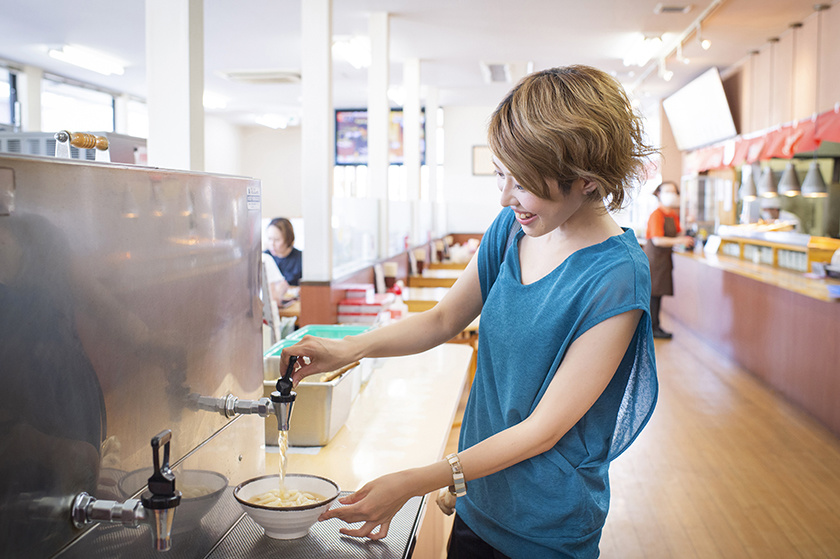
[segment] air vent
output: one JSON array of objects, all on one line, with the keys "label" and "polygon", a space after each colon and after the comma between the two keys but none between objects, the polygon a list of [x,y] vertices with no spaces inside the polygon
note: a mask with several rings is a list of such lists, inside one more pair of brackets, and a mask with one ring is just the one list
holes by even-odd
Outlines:
[{"label": "air vent", "polygon": [[301,79],[301,75],[299,71],[293,70],[236,70],[232,71],[221,72],[222,77],[231,81],[242,83],[259,84],[284,84],[299,83]]},{"label": "air vent", "polygon": [[666,5],[659,2],[654,8],[654,14],[687,14],[692,10],[693,6],[691,5]]},{"label": "air vent", "polygon": [[510,83],[512,80],[509,64],[499,63],[489,63],[481,62],[480,65],[483,76],[486,83]]},{"label": "air vent", "polygon": [[22,148],[21,145],[21,141],[18,139],[8,139],[7,142],[7,151],[11,153],[21,153]]}]

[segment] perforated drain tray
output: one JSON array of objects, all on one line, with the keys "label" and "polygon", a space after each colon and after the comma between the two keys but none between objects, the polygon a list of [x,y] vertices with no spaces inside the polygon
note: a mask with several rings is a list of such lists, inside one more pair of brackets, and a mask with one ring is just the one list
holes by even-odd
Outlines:
[{"label": "perforated drain tray", "polygon": [[[206,559],[227,559],[232,557],[300,559],[350,559],[354,558],[401,559],[410,557],[425,497],[414,497],[408,501],[392,520],[387,537],[377,541],[348,537],[338,533],[341,527],[359,527],[361,523],[348,525],[337,519],[316,523],[305,537],[294,540],[278,540],[266,537],[262,528],[244,514],[208,555]],[[341,497],[350,493],[343,491]]]},{"label": "perforated drain tray", "polygon": [[[192,531],[173,535],[173,548],[163,555],[153,550],[148,525],[137,529],[126,528],[118,525],[98,525],[56,555],[56,559],[89,559],[93,558],[124,559],[228,559],[236,558],[331,559],[373,558],[378,559],[408,559],[411,555],[425,497],[415,497],[409,500],[392,520],[387,537],[378,541],[343,536],[338,532],[341,527],[359,527],[361,523],[349,525],[337,519],[316,523],[305,537],[295,540],[276,540],[265,536],[263,530],[246,515],[233,497],[231,488],[202,520],[199,528]],[[351,494],[343,491],[341,496]]]}]

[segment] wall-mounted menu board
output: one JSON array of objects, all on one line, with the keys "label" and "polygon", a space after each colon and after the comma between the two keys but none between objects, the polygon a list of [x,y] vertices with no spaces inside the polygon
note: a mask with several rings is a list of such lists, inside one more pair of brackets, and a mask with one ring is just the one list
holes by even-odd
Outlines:
[{"label": "wall-mounted menu board", "polygon": [[[367,113],[366,109],[348,109],[346,110],[336,110],[335,159],[335,165],[368,165]],[[400,165],[404,163],[403,148],[403,110],[393,108],[390,112],[389,125],[389,164],[394,165]],[[420,140],[421,164],[425,162],[425,113],[421,111]]]}]

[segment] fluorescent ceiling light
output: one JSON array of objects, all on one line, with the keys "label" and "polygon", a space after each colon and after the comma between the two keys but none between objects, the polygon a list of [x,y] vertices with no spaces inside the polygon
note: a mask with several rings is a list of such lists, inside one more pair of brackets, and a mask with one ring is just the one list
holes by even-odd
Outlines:
[{"label": "fluorescent ceiling light", "polygon": [[51,48],[48,52],[49,56],[55,59],[89,70],[105,75],[124,75],[124,69],[122,62],[110,56],[94,50],[74,45],[65,45],[59,50]]},{"label": "fluorescent ceiling light", "polygon": [[264,114],[255,117],[255,123],[274,129],[285,129],[289,124],[289,117],[283,115],[273,114]]},{"label": "fluorescent ceiling light", "polygon": [[369,37],[356,36],[358,37],[336,39],[332,46],[332,53],[335,58],[343,60],[351,64],[354,68],[359,69],[370,67],[371,63],[371,47]]},{"label": "fluorescent ceiling light", "polygon": [[405,88],[402,86],[396,85],[398,86],[390,86],[387,91],[387,96],[389,100],[399,107],[402,107],[404,104],[406,96]]},{"label": "fluorescent ceiling light", "polygon": [[633,43],[627,51],[627,53],[623,60],[624,66],[636,66],[643,67],[656,55],[657,55],[662,47],[662,39],[659,37],[646,37],[642,34],[634,34]]},{"label": "fluorescent ceiling light", "polygon": [[205,90],[203,94],[203,105],[205,109],[223,109],[227,107],[228,98],[213,92]]}]

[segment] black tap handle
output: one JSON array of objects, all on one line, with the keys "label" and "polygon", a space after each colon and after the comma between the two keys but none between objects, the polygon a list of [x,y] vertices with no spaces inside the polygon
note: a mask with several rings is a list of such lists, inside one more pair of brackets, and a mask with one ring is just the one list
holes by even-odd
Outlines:
[{"label": "black tap handle", "polygon": [[[151,443],[153,454],[153,461],[154,471],[148,481],[149,493],[143,493],[142,502],[144,507],[150,509],[163,509],[172,508],[180,504],[181,492],[175,489],[175,476],[169,466],[171,430],[167,429],[152,438]],[[160,461],[159,452],[161,444],[164,448],[163,461]]]},{"label": "black tap handle", "polygon": [[285,374],[277,380],[276,389],[282,396],[288,396],[291,392],[293,387],[293,383],[291,376],[294,371],[294,367],[298,359],[298,356],[291,356]]}]

